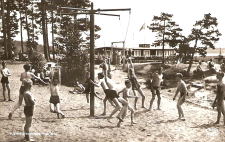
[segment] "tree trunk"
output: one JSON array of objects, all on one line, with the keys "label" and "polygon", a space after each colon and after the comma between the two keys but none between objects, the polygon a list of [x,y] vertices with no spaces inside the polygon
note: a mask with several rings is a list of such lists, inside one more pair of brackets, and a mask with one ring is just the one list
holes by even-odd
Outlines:
[{"label": "tree trunk", "polygon": [[162,63],[163,65],[165,61],[164,60],[164,41],[165,29],[165,19],[164,22],[164,26],[163,39],[163,45],[162,50],[163,58]]},{"label": "tree trunk", "polygon": [[44,52],[45,58],[48,62],[49,60],[48,52],[47,48],[47,46],[46,42],[47,44],[46,37],[46,32],[45,17],[45,0],[41,0],[42,8],[42,26],[43,36],[43,40]]},{"label": "tree trunk", "polygon": [[191,73],[190,72],[191,67],[192,65],[195,52],[197,45],[198,38],[196,38],[194,47],[191,57],[189,64],[188,71],[187,69],[187,74]]},{"label": "tree trunk", "polygon": [[47,36],[46,42],[48,53],[49,58],[51,61],[50,54],[50,50],[48,36],[48,30],[47,17],[46,19],[46,23],[45,21],[46,29],[46,38]]},{"label": "tree trunk", "polygon": [[4,8],[5,10],[4,5],[4,0],[1,0],[1,7],[2,11],[1,9],[2,15],[2,24],[3,32],[4,46],[4,58],[7,59],[8,58],[7,45],[6,32],[5,17]]},{"label": "tree trunk", "polygon": [[6,59],[12,59],[12,44],[11,35],[10,28],[11,30],[10,23],[10,4],[9,0],[7,0],[7,17],[6,21],[7,25],[7,44],[8,54],[8,58]]},{"label": "tree trunk", "polygon": [[30,31],[28,25],[28,20],[27,11],[27,7],[25,7],[25,12],[26,22],[27,36],[28,38],[27,43],[27,47],[29,50],[30,52],[31,50],[31,44],[30,35]]},{"label": "tree trunk", "polygon": [[[53,25],[54,27],[53,23],[54,25],[53,18],[53,10],[51,10],[51,14],[52,28],[52,46],[53,54],[52,52],[53,56],[53,60],[55,60],[55,54],[54,41],[54,29]],[[51,0],[51,4],[52,6],[52,2]]]},{"label": "tree trunk", "polygon": [[[22,24],[21,15],[21,11],[19,11],[20,15],[20,28],[21,42],[21,46],[22,54],[24,52],[23,43],[23,29],[21,28],[23,28]],[[19,0],[19,6],[21,4],[21,0]]]}]

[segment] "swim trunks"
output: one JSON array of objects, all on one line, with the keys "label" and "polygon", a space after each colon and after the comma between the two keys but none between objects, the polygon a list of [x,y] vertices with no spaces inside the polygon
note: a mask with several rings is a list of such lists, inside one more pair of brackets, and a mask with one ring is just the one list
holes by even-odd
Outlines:
[{"label": "swim trunks", "polygon": [[57,103],[61,103],[60,102],[59,96],[52,96],[51,95],[50,100],[49,102],[54,104],[55,106]]},{"label": "swim trunks", "polygon": [[114,98],[119,98],[119,97],[116,91],[114,90],[110,90],[109,93],[109,97],[112,101]]},{"label": "swim trunks", "polygon": [[29,117],[27,116],[33,116],[33,114],[34,106],[25,106],[24,108],[24,112],[25,116]]},{"label": "swim trunks", "polygon": [[9,84],[8,77],[2,77],[1,79],[1,83],[4,83]]},{"label": "swim trunks", "polygon": [[104,91],[104,92],[107,98],[110,98],[110,91],[111,90],[107,89],[105,90]]},{"label": "swim trunks", "polygon": [[130,80],[132,84],[132,90],[137,90],[141,87],[140,86],[136,78],[131,78]]},{"label": "swim trunks", "polygon": [[21,95],[22,94],[23,95],[25,91],[25,87],[23,86],[21,86],[19,91]]}]

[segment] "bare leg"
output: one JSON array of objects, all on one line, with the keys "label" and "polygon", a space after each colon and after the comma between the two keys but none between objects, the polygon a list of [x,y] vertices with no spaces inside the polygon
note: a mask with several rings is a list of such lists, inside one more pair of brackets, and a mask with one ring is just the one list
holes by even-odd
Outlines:
[{"label": "bare leg", "polygon": [[116,106],[112,113],[111,113],[107,119],[107,121],[111,123],[110,120],[110,119],[116,112],[122,108],[122,107],[117,98],[114,98],[113,101]]},{"label": "bare leg", "polygon": [[5,83],[2,83],[3,91],[4,102],[5,101],[6,101],[5,95],[6,87]]},{"label": "bare leg", "polygon": [[98,95],[97,94],[96,92],[94,93],[95,97],[96,97],[101,100],[103,99]]},{"label": "bare leg", "polygon": [[222,115],[223,113],[224,123],[224,127],[225,125],[225,113],[224,104],[222,104],[221,111]]},{"label": "bare leg", "polygon": [[179,98],[177,105],[179,116],[179,118],[184,118],[183,110],[182,110],[181,106],[184,102],[185,101],[184,97],[186,96],[183,96]]},{"label": "bare leg", "polygon": [[160,110],[160,106],[161,100],[160,91],[158,90],[156,90],[157,98],[158,98],[157,105],[157,109]]},{"label": "bare leg", "polygon": [[155,99],[156,94],[155,96],[155,89],[153,93],[152,91],[152,98],[151,98],[149,110],[152,111],[153,110],[152,107],[153,103]]},{"label": "bare leg", "polygon": [[11,101],[12,101],[11,97],[10,96],[10,86],[11,85],[7,84],[6,85],[8,92],[8,100]]},{"label": "bare leg", "polygon": [[219,124],[221,115],[221,106],[217,106],[218,115],[217,116],[217,121],[213,124]]},{"label": "bare leg", "polygon": [[128,108],[131,112],[131,124],[134,125],[132,124],[136,124],[138,123],[134,121],[134,114],[135,112],[133,108],[129,105],[128,104]]},{"label": "bare leg", "polygon": [[88,102],[89,104],[89,93],[86,93],[87,104]]},{"label": "bare leg", "polygon": [[[137,104],[138,98],[135,98],[134,107],[135,110],[137,110]],[[134,96],[138,96],[135,90],[133,90]]]},{"label": "bare leg", "polygon": [[18,102],[14,107],[12,111],[13,112],[10,112],[8,117],[10,120],[13,114],[22,104],[23,99],[23,95],[21,94],[19,94],[19,101]]},{"label": "bare leg", "polygon": [[64,119],[65,117],[64,113],[60,110],[60,103],[57,103],[56,106],[56,112],[62,116]]},{"label": "bare leg", "polygon": [[31,126],[32,120],[32,116],[27,117],[26,115],[26,122],[24,127],[25,137],[26,141],[30,141],[29,130]]},{"label": "bare leg", "polygon": [[102,114],[102,115],[106,115],[106,107],[107,97],[105,97],[103,101],[104,109],[103,113]]},{"label": "bare leg", "polygon": [[141,88],[139,88],[138,91],[142,97],[142,108],[145,108],[144,104],[145,100],[145,96]]},{"label": "bare leg", "polygon": [[56,112],[55,109],[55,105],[52,103],[50,103],[50,112],[55,113]]}]

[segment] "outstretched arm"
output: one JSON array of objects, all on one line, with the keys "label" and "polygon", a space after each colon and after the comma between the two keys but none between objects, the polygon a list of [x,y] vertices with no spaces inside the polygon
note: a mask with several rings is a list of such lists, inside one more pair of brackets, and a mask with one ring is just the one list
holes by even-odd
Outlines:
[{"label": "outstretched arm", "polygon": [[96,83],[90,79],[89,82],[90,83],[97,87],[100,87],[101,83],[101,81],[100,81],[97,83]]}]

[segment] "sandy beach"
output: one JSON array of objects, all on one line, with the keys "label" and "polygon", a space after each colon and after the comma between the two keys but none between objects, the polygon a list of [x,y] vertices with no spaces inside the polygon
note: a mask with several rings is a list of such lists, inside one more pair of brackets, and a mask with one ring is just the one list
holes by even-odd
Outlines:
[{"label": "sandy beach", "polygon": [[[119,129],[116,125],[118,121],[115,114],[111,124],[105,118],[112,112],[113,108],[108,102],[107,105],[107,116],[101,116],[103,109],[103,102],[95,97],[95,117],[89,117],[90,111],[90,104],[86,103],[86,98],[84,94],[71,94],[68,92],[74,88],[61,85],[60,92],[61,109],[65,114],[66,118],[62,119],[57,119],[57,115],[54,113],[50,113],[49,104],[50,93],[49,86],[34,85],[31,91],[34,95],[37,101],[35,107],[32,125],[30,130],[31,136],[35,141],[54,142],[62,141],[65,142],[77,141],[82,142],[135,142],[139,141],[148,142],[207,142],[225,142],[225,129],[223,125],[223,117],[221,117],[220,125],[212,125],[216,120],[217,114],[216,110],[206,108],[187,102],[182,106],[186,117],[186,121],[177,120],[178,116],[176,105],[177,100],[173,101],[172,99],[175,92],[175,88],[171,88],[162,90],[162,99],[161,106],[162,110],[155,110],[151,112],[141,108],[141,97],[139,97],[138,104],[138,109],[135,114],[135,119],[138,123],[133,126],[131,125],[130,116],[130,111]],[[19,80],[20,74],[23,70],[23,64],[8,64],[7,67],[11,72],[12,75],[9,79],[11,87],[11,95],[14,102],[3,102],[3,97],[1,93],[0,98],[0,141],[4,142],[8,141],[13,142],[17,142],[22,141],[24,137],[23,133],[23,129],[25,121],[25,116],[23,112],[24,103],[13,115],[12,120],[8,120],[8,113],[18,101],[20,82]],[[113,73],[113,77],[119,92],[124,86],[124,82],[127,74],[120,70],[115,70]],[[141,85],[146,96],[145,105],[148,109],[150,102],[151,96],[151,91],[143,84]],[[96,88],[96,91],[100,92],[100,96],[105,97],[101,88]],[[134,103],[134,99],[129,99],[132,107]],[[156,108],[157,99],[153,103],[153,108]],[[95,73],[100,72],[100,69],[96,69]],[[143,80],[142,76],[137,79]],[[2,94],[2,86],[0,91]]]}]

